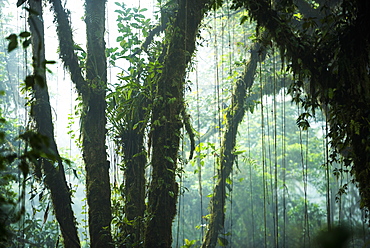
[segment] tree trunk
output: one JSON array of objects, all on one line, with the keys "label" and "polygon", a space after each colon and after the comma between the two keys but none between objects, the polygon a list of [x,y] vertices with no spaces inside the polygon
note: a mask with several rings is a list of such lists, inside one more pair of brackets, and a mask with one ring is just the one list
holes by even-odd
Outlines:
[{"label": "tree trunk", "polygon": [[40,158],[40,162],[45,175],[44,183],[50,191],[52,201],[56,217],[61,229],[62,234],[65,247],[80,247],[80,242],[77,234],[77,230],[71,204],[71,195],[66,180],[64,172],[64,167],[60,156],[57,147],[54,137],[54,130],[52,120],[51,110],[45,72],[45,60],[44,30],[41,1],[33,0],[29,0],[30,9],[36,11],[39,15],[30,14],[29,20],[30,29],[32,33],[32,48],[34,64],[34,72],[33,77],[35,80],[33,87],[33,93],[36,101],[32,104],[31,114],[35,121],[39,133],[47,138],[46,144],[43,147],[45,153],[54,157],[59,166],[54,165],[55,161],[45,158]]},{"label": "tree trunk", "polygon": [[82,94],[84,109],[81,118],[82,122],[83,148],[83,157],[85,162],[86,174],[86,182],[87,200],[89,208],[89,221],[90,243],[91,247],[113,247],[112,241],[110,224],[111,220],[111,204],[110,199],[111,193],[110,189],[109,168],[109,164],[107,157],[105,140],[106,134],[106,116],[105,114],[106,108],[107,70],[104,35],[105,29],[105,0],[86,0],[86,5],[85,20],[86,24],[87,40],[86,78],[88,86],[87,91]]},{"label": "tree trunk", "polygon": [[125,217],[130,223],[124,223],[123,232],[124,244],[120,247],[142,247],[143,243],[144,223],[144,213],[146,208],[145,203],[145,168],[147,163],[146,152],[144,145],[145,129],[146,124],[143,123],[145,117],[147,102],[145,94],[137,92],[136,97],[134,97],[139,101],[135,102],[136,108],[128,112],[130,114],[126,117],[127,127],[122,132],[122,140],[124,156],[123,161],[124,159],[124,211]]},{"label": "tree trunk", "polygon": [[152,124],[151,130],[153,151],[152,154],[152,179],[149,191],[148,214],[149,214],[147,226],[145,232],[145,247],[149,248],[154,247],[171,247],[172,239],[172,223],[176,213],[176,205],[178,194],[178,184],[176,183],[177,163],[181,128],[183,124],[181,116],[184,106],[184,90],[186,69],[195,49],[195,41],[199,25],[206,11],[207,0],[183,0],[179,2],[179,8],[173,25],[166,56],[164,62],[162,74],[157,83],[156,95],[153,103]]},{"label": "tree trunk", "polygon": [[61,4],[60,0],[50,0],[53,6],[57,23],[57,30],[60,47],[60,56],[71,74],[72,79],[80,96],[82,97],[83,111],[81,115],[81,129],[83,148],[83,154],[86,171],[86,176],[87,198],[89,209],[89,217],[90,247],[113,247],[112,241],[110,224],[111,220],[111,205],[110,198],[111,194],[109,176],[109,164],[107,157],[105,141],[106,129],[106,118],[105,114],[106,106],[107,70],[104,35],[105,29],[105,0],[89,0],[85,2],[86,10],[86,17],[85,17],[87,36],[86,81],[82,75],[82,71],[79,66],[78,59],[74,50],[74,45],[71,28],[67,14]]},{"label": "tree trunk", "polygon": [[210,221],[202,247],[215,247],[218,240],[218,236],[224,227],[225,213],[226,186],[227,184],[226,179],[231,175],[234,161],[236,156],[233,152],[236,144],[236,138],[238,127],[244,116],[245,112],[245,102],[248,90],[253,84],[258,61],[263,60],[265,56],[265,52],[263,52],[261,46],[257,43],[255,43],[251,50],[251,56],[241,78],[237,80],[236,84],[233,89],[231,106],[226,110],[226,122],[225,127],[226,131],[223,135],[221,148],[220,165],[217,171],[217,182],[213,192],[211,203],[211,216]]}]

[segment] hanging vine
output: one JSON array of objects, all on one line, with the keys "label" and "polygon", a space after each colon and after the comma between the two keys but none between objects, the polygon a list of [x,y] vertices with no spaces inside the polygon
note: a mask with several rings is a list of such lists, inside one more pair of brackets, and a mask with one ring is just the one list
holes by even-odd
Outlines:
[{"label": "hanging vine", "polygon": [[[318,8],[306,4],[302,1],[296,6],[290,1],[278,1],[277,6],[271,6],[270,1],[234,0],[233,8],[245,7],[249,12],[251,18],[257,21],[258,25],[267,29],[273,40],[277,43],[283,57],[290,62],[290,67],[293,72],[298,75],[300,80],[292,85],[292,91],[296,102],[302,105],[305,111],[314,113],[319,106],[324,106],[330,127],[329,136],[331,145],[334,149],[330,157],[332,161],[336,161],[340,155],[344,155],[345,166],[349,167],[358,184],[361,195],[361,207],[370,208],[370,187],[368,179],[368,172],[370,165],[369,147],[370,127],[369,107],[370,77],[367,68],[369,64],[369,45],[370,37],[369,26],[364,23],[369,23],[368,12],[370,8],[369,3],[365,1],[348,0],[338,1],[318,1]],[[297,11],[307,18],[294,18],[294,11]],[[307,98],[302,98],[300,92],[305,89],[309,94]],[[311,20],[312,13],[320,19],[321,23]],[[309,79],[309,84],[303,83],[305,78]]]},{"label": "hanging vine", "polygon": [[[222,139],[220,162],[217,171],[217,181],[213,191],[211,203],[211,216],[205,238],[202,247],[215,247],[219,239],[219,235],[224,226],[225,216],[225,210],[226,188],[231,183],[229,177],[232,171],[233,164],[237,155],[235,152],[236,136],[239,123],[242,121],[246,110],[245,105],[245,101],[248,89],[253,85],[254,80],[254,76],[261,53],[263,59],[265,55],[264,48],[256,42],[251,49],[251,57],[249,61],[246,65],[243,74],[237,81],[233,89],[232,100],[232,105],[226,109],[225,132]],[[219,242],[225,245],[226,239],[221,238]]]}]

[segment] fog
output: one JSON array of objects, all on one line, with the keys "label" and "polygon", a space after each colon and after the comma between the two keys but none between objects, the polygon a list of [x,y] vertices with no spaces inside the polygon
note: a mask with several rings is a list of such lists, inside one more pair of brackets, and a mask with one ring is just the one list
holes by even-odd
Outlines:
[{"label": "fog", "polygon": [[[225,225],[220,238],[226,247],[317,247],[320,231],[342,225],[351,236],[348,247],[362,247],[368,239],[368,230],[364,212],[360,209],[358,189],[352,182],[352,176],[343,165],[341,158],[329,166],[330,140],[326,137],[328,130],[322,112],[308,119],[310,127],[306,130],[297,126],[297,119],[304,111],[294,104],[282,82],[288,82],[293,76],[280,66],[278,51],[269,51],[266,60],[260,63],[255,74],[255,80],[246,99],[246,112],[237,132],[236,158],[226,191]],[[191,122],[196,134],[195,158],[189,160],[190,142],[185,130],[181,133],[182,138],[180,146],[178,181],[181,193],[178,200],[176,218],[173,224],[173,247],[199,247],[208,227],[210,199],[215,186],[223,134],[226,128],[225,121],[226,108],[232,105],[231,97],[233,85],[242,74],[245,64],[250,58],[250,49],[254,31],[254,25],[239,26],[239,16],[235,13],[220,10],[209,15],[202,26],[196,53],[187,74],[185,95],[187,112],[191,117]],[[58,41],[52,15],[48,3],[44,13],[46,58],[57,62],[47,67],[50,71],[47,77],[57,145],[62,156],[72,161],[71,167],[66,166],[66,178],[73,192],[73,209],[77,220],[82,247],[88,247],[88,236],[84,170],[79,140],[80,128],[78,95],[71,80],[58,55]],[[24,51],[20,48],[7,55],[7,42],[4,38],[11,33],[18,33],[29,28],[25,23],[26,11],[4,2],[1,25],[3,39],[1,53],[2,78],[7,96],[13,94],[10,100],[2,100],[3,114],[8,114],[6,118],[14,120],[16,128],[24,129],[30,122],[24,98],[29,97],[29,92],[19,93],[24,77],[32,72],[30,49]],[[48,193],[44,186],[30,177],[26,198],[26,214],[22,219],[22,225],[26,225],[38,235],[49,232],[51,240],[58,239],[60,231],[52,211],[45,210],[51,206]],[[86,50],[83,1],[65,1],[70,12],[75,42]],[[124,182],[122,161],[113,137],[107,136],[107,147],[110,164],[111,183],[120,185]],[[115,1],[107,1],[106,48],[118,47],[117,15]],[[123,59],[108,65],[108,91],[114,91],[115,84],[123,83],[116,76],[131,65]],[[154,0],[148,1],[127,1],[127,7],[147,8],[145,15],[154,25],[159,21],[154,18],[158,11]],[[31,232],[23,235],[25,239],[38,242]],[[270,83],[274,85],[274,93],[263,93]],[[120,193],[115,191],[111,197],[120,197]],[[17,193],[20,184],[16,183],[13,187]],[[150,177],[150,164],[147,165],[147,176]],[[31,228],[31,223],[39,223]],[[138,28],[132,32],[141,32]],[[113,128],[109,122],[107,128]],[[3,110],[8,104],[8,111]]]}]

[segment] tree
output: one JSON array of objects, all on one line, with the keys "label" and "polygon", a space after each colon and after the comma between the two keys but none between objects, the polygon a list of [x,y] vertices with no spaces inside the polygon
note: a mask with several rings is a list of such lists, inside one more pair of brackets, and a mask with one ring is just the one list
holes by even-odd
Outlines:
[{"label": "tree", "polygon": [[148,124],[150,112],[150,105],[152,101],[151,87],[153,86],[161,66],[157,60],[158,47],[146,48],[145,55],[141,55],[141,51],[142,39],[139,37],[149,32],[151,27],[149,19],[144,16],[146,9],[136,8],[127,8],[124,3],[116,3],[120,8],[115,11],[118,13],[117,23],[117,27],[120,34],[116,39],[120,42],[120,46],[115,48],[108,48],[108,55],[110,62],[114,67],[120,58],[130,63],[130,66],[118,74],[119,83],[111,85],[114,87],[107,97],[108,105],[108,109],[107,114],[110,125],[109,133],[111,137],[115,142],[117,151],[122,157],[122,163],[120,166],[123,171],[124,182],[116,188],[124,200],[120,203],[120,199],[114,200],[113,208],[116,209],[114,223],[118,233],[117,237],[120,247],[129,247],[142,245],[144,237],[145,215],[146,183],[145,170],[148,161],[145,141],[147,137],[147,133],[146,129]]},{"label": "tree", "polygon": [[[295,73],[297,81],[291,86],[295,101],[302,104],[305,109],[312,112],[320,106],[324,106],[330,128],[329,134],[331,145],[335,150],[331,157],[335,161],[340,153],[345,157],[346,166],[350,168],[359,186],[361,197],[361,206],[370,209],[370,189],[367,177],[367,171],[369,167],[368,139],[370,132],[368,123],[369,119],[368,111],[369,87],[369,74],[366,68],[369,64],[369,28],[367,24],[369,20],[368,12],[370,7],[367,1],[354,0],[334,1],[317,1],[317,5],[309,4],[305,1],[299,1],[295,6],[292,1],[279,1],[273,6],[268,1],[236,0],[232,2],[234,9],[242,7],[247,9],[251,18],[255,20],[259,26],[268,30],[270,36],[280,49],[283,58],[289,61],[291,70]],[[306,89],[309,94],[306,99],[302,98],[301,92]],[[294,18],[294,12],[301,13],[301,18]],[[316,22],[315,16],[322,18]],[[304,79],[308,79],[309,85],[305,83]],[[323,24],[318,25],[319,21]]]},{"label": "tree", "polygon": [[178,6],[178,10],[171,28],[171,33],[167,34],[168,44],[163,64],[162,73],[156,84],[151,121],[152,156],[151,160],[152,166],[152,180],[149,188],[148,209],[149,218],[145,232],[145,247],[171,247],[172,239],[172,223],[176,213],[176,204],[179,192],[178,185],[176,181],[178,155],[181,129],[183,125],[184,111],[184,90],[186,69],[190,61],[195,49],[195,41],[199,26],[207,10],[210,6],[211,1],[204,0],[200,1],[188,1],[184,0],[179,2]]},{"label": "tree", "polygon": [[[255,43],[251,50],[251,57],[249,61],[245,66],[245,69],[242,76],[236,82],[233,90],[231,104],[226,110],[226,117],[225,130],[222,141],[220,155],[219,167],[217,171],[217,183],[215,186],[212,197],[211,208],[211,215],[207,232],[202,247],[215,247],[218,239],[218,235],[223,228],[225,219],[225,213],[226,185],[232,171],[234,162],[237,155],[235,155],[236,139],[239,124],[243,119],[246,110],[245,103],[248,91],[252,86],[254,82],[254,77],[258,62],[264,61],[265,54],[264,49],[259,43]],[[221,241],[220,243],[225,243]]]},{"label": "tree", "polygon": [[[205,135],[199,138],[198,171],[207,163],[206,174],[212,179],[205,182],[204,190],[212,196],[208,229],[202,247],[215,247],[217,242],[225,244],[235,238],[240,245],[251,244],[277,245],[283,239],[282,244],[305,245],[310,229],[322,228],[323,206],[307,200],[307,186],[321,187],[319,193],[325,192],[324,184],[313,181],[324,178],[321,168],[307,167],[310,161],[321,163],[321,152],[314,135],[302,139],[314,140],[315,152],[309,153],[301,138],[302,130],[308,128],[309,119],[317,107],[322,107],[331,126],[329,134],[333,147],[337,148],[331,158],[335,163],[340,153],[359,181],[362,198],[366,200],[366,162],[367,156],[360,144],[365,145],[370,131],[366,124],[369,118],[367,110],[359,105],[367,103],[367,66],[367,57],[352,58],[355,48],[346,43],[349,34],[353,35],[353,29],[362,30],[362,19],[367,21],[359,7],[369,7],[358,1],[332,1],[327,5],[322,1],[311,2],[298,0],[294,6],[290,1],[234,1],[233,7],[241,14],[240,8],[248,8],[248,16],[242,17],[242,22],[250,18],[257,20],[257,41],[251,48],[251,58],[242,72],[242,62],[236,62],[238,72],[232,73],[231,58],[229,79],[241,72],[243,76],[235,80],[232,96],[223,95],[230,104],[225,107],[218,102],[219,125],[215,124],[210,112],[204,114],[202,129],[211,126]],[[166,1],[161,7],[161,23],[149,31],[150,21],[143,19],[140,8],[120,9],[121,20],[126,20],[128,24],[118,23],[123,33],[118,39],[122,50],[106,49],[104,40],[105,0],[85,1],[85,13],[87,50],[78,56],[76,52],[84,49],[74,44],[68,13],[59,0],[50,0],[53,6],[59,39],[60,55],[71,76],[81,100],[81,126],[82,148],[86,171],[86,181],[91,247],[170,247],[172,243],[172,224],[177,213],[177,201],[184,188],[202,188],[202,182],[195,183],[196,174],[185,185],[179,185],[177,176],[181,177],[187,160],[180,156],[180,145],[183,127],[189,136],[190,159],[194,150],[194,131],[190,123],[189,108],[184,98],[186,89],[191,87],[185,79],[196,49],[202,20],[210,9],[219,7],[223,1],[194,0]],[[43,52],[42,23],[31,14],[30,23],[32,34],[35,72],[26,78],[26,86],[33,89],[32,113],[37,127],[37,133],[29,132],[23,136],[29,143],[37,144],[41,151],[33,156],[43,163],[35,163],[37,171],[45,174],[44,184],[50,189],[56,216],[60,224],[66,247],[80,247],[71,206],[71,197],[64,173],[63,160],[58,152],[54,137],[48,91],[45,78],[46,62]],[[295,79],[290,88],[294,101],[303,105],[304,111],[297,121],[301,130],[293,132],[288,144],[286,134],[281,134],[283,148],[277,148],[278,129],[254,130],[253,141],[237,140],[238,131],[246,138],[246,128],[242,121],[247,110],[252,111],[261,102],[261,123],[268,125],[286,125],[277,123],[275,104],[270,113],[264,113],[264,101],[276,103],[276,99],[265,95],[274,94],[285,85],[285,80],[276,80],[277,70],[270,71],[261,63],[260,85],[253,84],[258,60],[264,60],[266,47],[274,47],[274,43],[281,49],[283,69],[286,63],[295,74]],[[118,188],[115,183],[113,202],[114,232],[111,233],[111,189],[105,141],[107,133],[116,141],[116,152],[121,156],[124,182]],[[126,59],[131,65],[118,76],[119,82],[114,88],[107,84],[107,55]],[[228,239],[218,237],[230,221],[239,225]],[[247,230],[253,233],[261,230],[259,237],[247,242],[241,233]],[[358,103],[352,99],[347,107],[342,101],[348,95],[354,98],[361,91],[365,92]],[[31,0],[29,11],[37,10],[42,18],[41,1]],[[201,143],[218,131],[221,144]],[[227,220],[227,196],[234,204],[234,214]],[[355,43],[366,52],[367,38],[355,37]],[[254,158],[236,147],[245,146],[247,142],[254,142],[248,149],[254,153]],[[234,183],[235,173],[247,173],[249,179]],[[241,188],[251,190],[250,203],[243,202],[245,194]],[[144,33],[144,42],[132,31],[131,27]],[[164,31],[163,41],[157,41],[152,37]],[[190,211],[199,200],[194,198],[187,207]],[[151,166],[151,176],[145,179],[145,168]],[[178,217],[188,224],[197,218]],[[195,245],[196,241],[185,240],[185,246]],[[212,163],[218,166],[216,176],[212,172]],[[351,77],[356,77],[362,84],[353,84]],[[346,169],[336,167],[337,176]],[[346,65],[344,61],[352,61],[356,67]],[[333,182],[328,179],[327,186],[333,187]],[[279,222],[284,222],[283,230],[278,226]],[[275,58],[275,51],[266,51]],[[263,210],[256,212],[258,206],[263,205]],[[233,171],[233,164],[237,165],[238,171]],[[289,188],[290,199],[285,199]],[[335,198],[331,197],[328,204],[332,204]],[[308,217],[313,217],[313,222],[308,223]],[[30,33],[25,32],[21,34],[28,37]],[[288,158],[290,165],[283,164]],[[333,214],[328,212],[328,221]],[[350,111],[361,111],[357,115]],[[284,199],[278,202],[278,195]],[[106,126],[113,127],[108,132]],[[286,178],[293,180],[287,184]],[[346,190],[344,185],[338,190]]]},{"label": "tree", "polygon": [[[77,234],[77,230],[72,209],[70,190],[67,184],[65,176],[63,162],[58,150],[54,137],[54,131],[47,85],[46,80],[46,66],[48,62],[45,58],[44,31],[44,26],[42,16],[42,10],[41,1],[36,1],[32,0],[29,2],[31,11],[29,19],[30,28],[32,33],[32,45],[34,73],[26,78],[26,86],[32,87],[33,94],[35,99],[32,103],[31,115],[35,120],[38,134],[40,134],[39,140],[40,149],[46,156],[39,159],[37,166],[41,167],[45,175],[45,184],[50,190],[52,198],[54,210],[62,232],[65,247],[80,247],[80,243]],[[56,168],[54,163],[57,164]]]},{"label": "tree", "polygon": [[83,107],[81,115],[81,127],[83,156],[85,162],[86,176],[87,199],[89,207],[89,228],[91,243],[91,247],[112,247],[112,239],[110,230],[111,214],[109,171],[109,164],[107,157],[105,142],[106,128],[106,117],[105,112],[106,108],[107,72],[104,35],[105,29],[105,0],[90,1],[86,1],[86,15],[85,20],[86,24],[87,44],[86,73],[86,79],[84,79],[75,50],[71,29],[67,13],[62,6],[60,0],[51,0],[54,10],[57,23],[57,31],[59,39],[60,49],[60,56],[64,63],[71,73],[71,77],[82,100]]}]

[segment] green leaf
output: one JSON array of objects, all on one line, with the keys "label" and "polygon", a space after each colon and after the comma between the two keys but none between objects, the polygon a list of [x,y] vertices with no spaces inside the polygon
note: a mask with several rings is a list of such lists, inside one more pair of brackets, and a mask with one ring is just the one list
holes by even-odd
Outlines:
[{"label": "green leaf", "polygon": [[174,163],[174,161],[171,157],[165,156],[165,159],[172,163]]},{"label": "green leaf", "polygon": [[153,123],[154,126],[160,126],[161,125],[159,120],[155,120]]},{"label": "green leaf", "polygon": [[19,37],[26,38],[32,35],[31,34],[31,33],[27,31],[24,31],[20,33],[19,36]]},{"label": "green leaf", "polygon": [[176,102],[177,98],[175,97],[171,98],[169,98],[168,101],[169,104],[172,104]]},{"label": "green leaf", "polygon": [[226,179],[226,183],[228,183],[230,185],[233,183],[231,179],[229,177],[227,178]]},{"label": "green leaf", "polygon": [[235,155],[239,155],[246,152],[246,150],[240,150],[238,151],[234,151],[233,154]]},{"label": "green leaf", "polygon": [[173,198],[175,195],[173,191],[169,191],[169,195]]},{"label": "green leaf", "polygon": [[27,48],[31,43],[31,39],[27,39],[24,41],[23,42],[22,44],[23,48]]},{"label": "green leaf", "polygon": [[245,15],[241,17],[243,18],[240,19],[240,25],[241,25],[248,20],[248,16]]},{"label": "green leaf", "polygon": [[218,244],[221,246],[227,246],[228,244],[228,240],[224,238],[220,237],[218,239]]},{"label": "green leaf", "polygon": [[9,40],[8,48],[8,52],[10,52],[17,48],[18,46],[18,38],[16,34],[12,34],[5,38],[8,40]]}]

